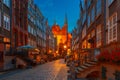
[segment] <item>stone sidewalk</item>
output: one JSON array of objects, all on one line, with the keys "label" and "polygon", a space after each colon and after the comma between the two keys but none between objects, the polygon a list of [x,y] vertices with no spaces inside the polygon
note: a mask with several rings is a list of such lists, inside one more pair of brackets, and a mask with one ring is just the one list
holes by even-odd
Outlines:
[{"label": "stone sidewalk", "polygon": [[5,74],[4,77],[0,77],[0,80],[67,80],[67,69],[68,69],[65,64],[63,59],[59,59],[61,60],[58,60],[51,62],[41,65],[38,66],[31,69],[24,70],[13,73],[12,73],[8,75]]}]

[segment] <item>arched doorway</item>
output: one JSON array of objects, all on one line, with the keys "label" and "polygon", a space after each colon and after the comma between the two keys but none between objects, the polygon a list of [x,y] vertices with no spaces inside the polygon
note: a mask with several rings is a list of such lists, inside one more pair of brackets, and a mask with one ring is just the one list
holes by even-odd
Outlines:
[{"label": "arched doorway", "polygon": [[100,72],[98,71],[94,71],[90,73],[85,77],[89,80],[96,80],[100,78]]}]

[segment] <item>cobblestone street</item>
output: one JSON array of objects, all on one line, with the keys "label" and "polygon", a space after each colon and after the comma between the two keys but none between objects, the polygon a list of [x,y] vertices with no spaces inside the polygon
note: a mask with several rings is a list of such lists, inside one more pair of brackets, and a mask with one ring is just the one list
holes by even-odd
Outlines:
[{"label": "cobblestone street", "polygon": [[13,73],[10,74],[12,75],[7,76],[9,75],[4,75],[4,77],[0,78],[0,80],[67,80],[67,69],[68,69],[65,64],[63,59],[59,60],[58,60],[51,62],[41,65],[38,66],[31,69],[28,69],[20,72],[20,70],[17,74],[17,72]]}]

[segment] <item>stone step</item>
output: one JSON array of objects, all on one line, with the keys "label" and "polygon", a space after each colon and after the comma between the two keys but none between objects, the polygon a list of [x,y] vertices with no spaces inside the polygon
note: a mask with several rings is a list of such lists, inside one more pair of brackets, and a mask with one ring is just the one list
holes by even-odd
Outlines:
[{"label": "stone step", "polygon": [[79,73],[82,72],[77,69],[75,69],[75,73]]},{"label": "stone step", "polygon": [[92,61],[87,63],[86,63],[82,65],[75,68],[75,72],[79,74],[80,73],[87,69],[90,69],[88,68],[97,64],[97,62],[96,61]]},{"label": "stone step", "polygon": [[84,66],[90,67],[95,65],[93,64],[85,63]]},{"label": "stone step", "polygon": [[96,65],[98,63],[96,62],[92,62],[94,61],[86,63],[89,64]]},{"label": "stone step", "polygon": [[72,74],[71,73],[67,73],[68,76]]},{"label": "stone step", "polygon": [[84,71],[85,70],[79,67],[76,68],[80,71]]},{"label": "stone step", "polygon": [[84,65],[80,65],[82,66],[78,66],[83,69],[87,69],[88,67]]}]

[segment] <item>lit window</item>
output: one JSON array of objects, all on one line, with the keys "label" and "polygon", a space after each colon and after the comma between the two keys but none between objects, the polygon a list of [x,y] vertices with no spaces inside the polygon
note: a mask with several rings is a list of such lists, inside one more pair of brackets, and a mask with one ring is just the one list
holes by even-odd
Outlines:
[{"label": "lit window", "polygon": [[[91,44],[88,42],[88,48],[91,48]],[[88,36],[88,41],[90,39],[90,33]]]},{"label": "lit window", "polygon": [[100,47],[101,45],[101,25],[97,26],[96,36],[97,34],[96,39],[97,47]]},{"label": "lit window", "polygon": [[82,48],[85,49],[83,48],[87,48],[87,43],[85,39],[82,44]]},{"label": "lit window", "polygon": [[108,22],[108,43],[112,42],[117,40],[117,14],[115,14],[111,16]]},{"label": "lit window", "polygon": [[[10,39],[5,37],[3,40],[5,42],[6,42],[10,43]],[[6,51],[9,51],[10,47],[10,44],[6,44]]]},{"label": "lit window", "polygon": [[6,6],[10,7],[10,0],[3,0],[3,2]]},{"label": "lit window", "polygon": [[10,18],[6,15],[4,15],[4,28],[8,30],[10,30]]},{"label": "lit window", "polygon": [[4,42],[10,42],[10,39],[8,38],[4,38]]},{"label": "lit window", "polygon": [[96,10],[97,8],[96,12],[97,16],[101,13],[101,5],[102,7],[101,2],[103,0],[97,0],[96,8],[97,6]]}]

